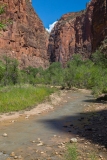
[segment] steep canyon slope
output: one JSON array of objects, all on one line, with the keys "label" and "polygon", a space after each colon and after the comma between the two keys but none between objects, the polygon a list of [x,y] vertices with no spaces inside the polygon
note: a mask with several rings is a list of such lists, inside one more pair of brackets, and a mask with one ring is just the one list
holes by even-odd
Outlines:
[{"label": "steep canyon slope", "polygon": [[10,21],[12,22],[7,24],[9,25],[2,31],[0,31],[0,56],[2,59],[3,55],[8,55],[16,58],[19,60],[21,68],[29,66],[37,67],[41,66],[45,68],[49,63],[48,57],[47,54],[47,48],[48,36],[41,21],[36,13],[32,7],[31,2],[30,0],[1,0],[0,3],[0,5],[6,5],[4,14],[0,15],[1,20],[8,19],[12,20]]},{"label": "steep canyon slope", "polygon": [[107,0],[96,0],[96,2],[94,6],[93,14],[92,25],[92,32],[93,36],[92,43],[92,51],[95,51],[97,47],[98,48],[100,46],[102,41],[106,38],[107,38]]},{"label": "steep canyon slope", "polygon": [[[59,61],[65,67],[66,62],[71,59],[73,54],[79,53],[85,58],[89,58],[93,51],[94,52],[105,38],[107,35],[107,0],[92,0],[88,4],[86,9],[79,12],[74,12],[63,15],[57,23],[51,32],[49,36],[44,27],[40,19],[33,9],[31,4],[31,0],[1,0],[0,5],[6,4],[5,10],[4,14],[0,15],[0,20],[10,19],[11,21],[6,28],[0,31],[0,59],[5,55],[9,55],[9,56],[17,58],[20,64],[20,67],[23,68],[29,66],[37,67],[41,66],[44,68],[48,66],[49,62],[54,62]],[[49,37],[49,43],[48,40],[48,35]]]},{"label": "steep canyon slope", "polygon": [[58,61],[65,65],[67,61],[71,59],[73,54],[76,53],[78,53],[84,55],[82,56],[87,58],[90,57],[92,47],[91,43],[92,37],[92,32],[91,28],[92,22],[93,12],[95,1],[96,0],[92,0],[87,6],[87,9],[79,12],[73,13],[64,14],[55,26],[50,35],[48,49],[48,53],[50,56],[50,61],[53,62]]}]

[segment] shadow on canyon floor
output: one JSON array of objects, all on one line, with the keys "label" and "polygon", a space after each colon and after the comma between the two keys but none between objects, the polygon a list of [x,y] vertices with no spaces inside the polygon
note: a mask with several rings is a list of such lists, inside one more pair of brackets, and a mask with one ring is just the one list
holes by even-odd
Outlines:
[{"label": "shadow on canyon floor", "polygon": [[[44,121],[41,122],[49,125],[49,127],[55,130],[57,130],[61,132],[65,132],[71,134],[71,136],[73,135],[74,137],[78,135],[82,138],[86,138],[86,139],[91,141],[93,143],[98,144],[107,148],[107,110],[100,110],[100,111],[80,113],[74,115],[68,116],[64,116],[57,119],[47,119]],[[87,100],[84,102],[91,102],[91,100]],[[92,100],[92,102],[97,102],[94,100]]]}]

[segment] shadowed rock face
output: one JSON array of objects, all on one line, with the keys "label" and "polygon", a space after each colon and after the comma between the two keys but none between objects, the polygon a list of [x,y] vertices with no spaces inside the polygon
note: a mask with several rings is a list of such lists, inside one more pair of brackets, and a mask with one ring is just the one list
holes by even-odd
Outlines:
[{"label": "shadowed rock face", "polygon": [[53,62],[58,61],[65,65],[67,61],[71,59],[73,54],[78,53],[84,55],[82,56],[86,58],[90,57],[91,51],[91,42],[92,36],[91,27],[92,21],[93,11],[95,0],[92,0],[88,5],[86,11],[84,11],[73,13],[66,14],[63,16],[61,18],[55,26],[50,35],[48,49],[48,53],[50,56],[50,61]]},{"label": "shadowed rock face", "polygon": [[21,68],[29,66],[37,67],[41,66],[45,68],[48,64],[49,62],[47,54],[47,50],[48,36],[45,30],[41,21],[38,16],[33,9],[31,4],[30,0],[1,0],[0,3],[1,4],[6,4],[6,10],[4,14],[0,17],[2,19],[11,19],[12,24],[11,22],[2,32],[1,30],[0,41],[0,57],[2,57],[4,55],[9,55],[18,59],[20,63],[20,66]]},{"label": "shadowed rock face", "polygon": [[92,50],[94,51],[100,46],[101,42],[102,41],[106,38],[104,37],[107,37],[107,0],[96,0],[96,2],[94,6],[93,14],[92,27],[92,32],[93,36],[92,43]]}]

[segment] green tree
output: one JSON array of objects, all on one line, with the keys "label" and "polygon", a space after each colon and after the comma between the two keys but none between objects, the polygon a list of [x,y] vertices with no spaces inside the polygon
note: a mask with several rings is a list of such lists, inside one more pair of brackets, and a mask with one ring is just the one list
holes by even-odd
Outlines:
[{"label": "green tree", "polygon": [[4,77],[4,85],[14,84],[14,86],[17,82],[18,83],[19,74],[18,67],[18,61],[15,59],[11,59],[6,56],[7,57],[4,57],[5,66]]}]

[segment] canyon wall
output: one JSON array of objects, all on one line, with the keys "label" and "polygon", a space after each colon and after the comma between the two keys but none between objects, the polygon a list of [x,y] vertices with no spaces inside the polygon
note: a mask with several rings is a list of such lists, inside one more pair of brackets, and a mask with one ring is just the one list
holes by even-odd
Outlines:
[{"label": "canyon wall", "polygon": [[[28,67],[26,66],[41,67],[46,68],[49,64],[49,59],[51,63],[52,62],[60,62],[64,67],[68,60],[72,59],[72,54],[81,54],[85,58],[89,58],[93,50],[93,53],[107,36],[107,0],[93,0],[87,4],[87,9],[79,12],[65,14],[61,18],[56,24],[50,34],[50,36],[46,31],[41,21],[38,16],[33,9],[31,4],[31,0],[1,0],[0,5],[6,5],[4,14],[0,15],[0,20],[6,21],[9,20],[7,27],[0,32],[0,59],[2,59],[4,55],[13,57],[18,59],[21,68]],[[49,36],[49,42],[47,41]]]},{"label": "canyon wall", "polygon": [[92,36],[93,34],[92,43],[92,51],[94,51],[100,46],[102,41],[106,38],[107,38],[107,0],[96,0],[96,2],[94,6],[93,14],[92,25]]},{"label": "canyon wall", "polygon": [[95,2],[95,0],[92,0],[87,6],[87,7],[86,11],[82,11],[74,13],[69,13],[62,16],[53,29],[50,35],[49,40],[48,51],[48,55],[50,55],[50,61],[53,62],[58,61],[62,63],[62,65],[65,65],[67,61],[71,59],[73,54],[77,54],[75,53],[81,54],[86,58],[90,57],[92,47],[91,45],[92,35],[91,26],[92,24],[93,10]]},{"label": "canyon wall", "polygon": [[0,56],[1,58],[5,55],[11,56],[18,59],[21,68],[29,66],[38,67],[42,66],[44,68],[48,66],[49,62],[47,54],[48,36],[48,35],[41,21],[38,16],[33,9],[31,4],[31,0],[1,0],[0,3],[0,5],[4,5],[5,3],[5,13],[1,15],[0,16],[0,20],[6,21],[9,20],[8,25],[3,31],[0,31]]}]

